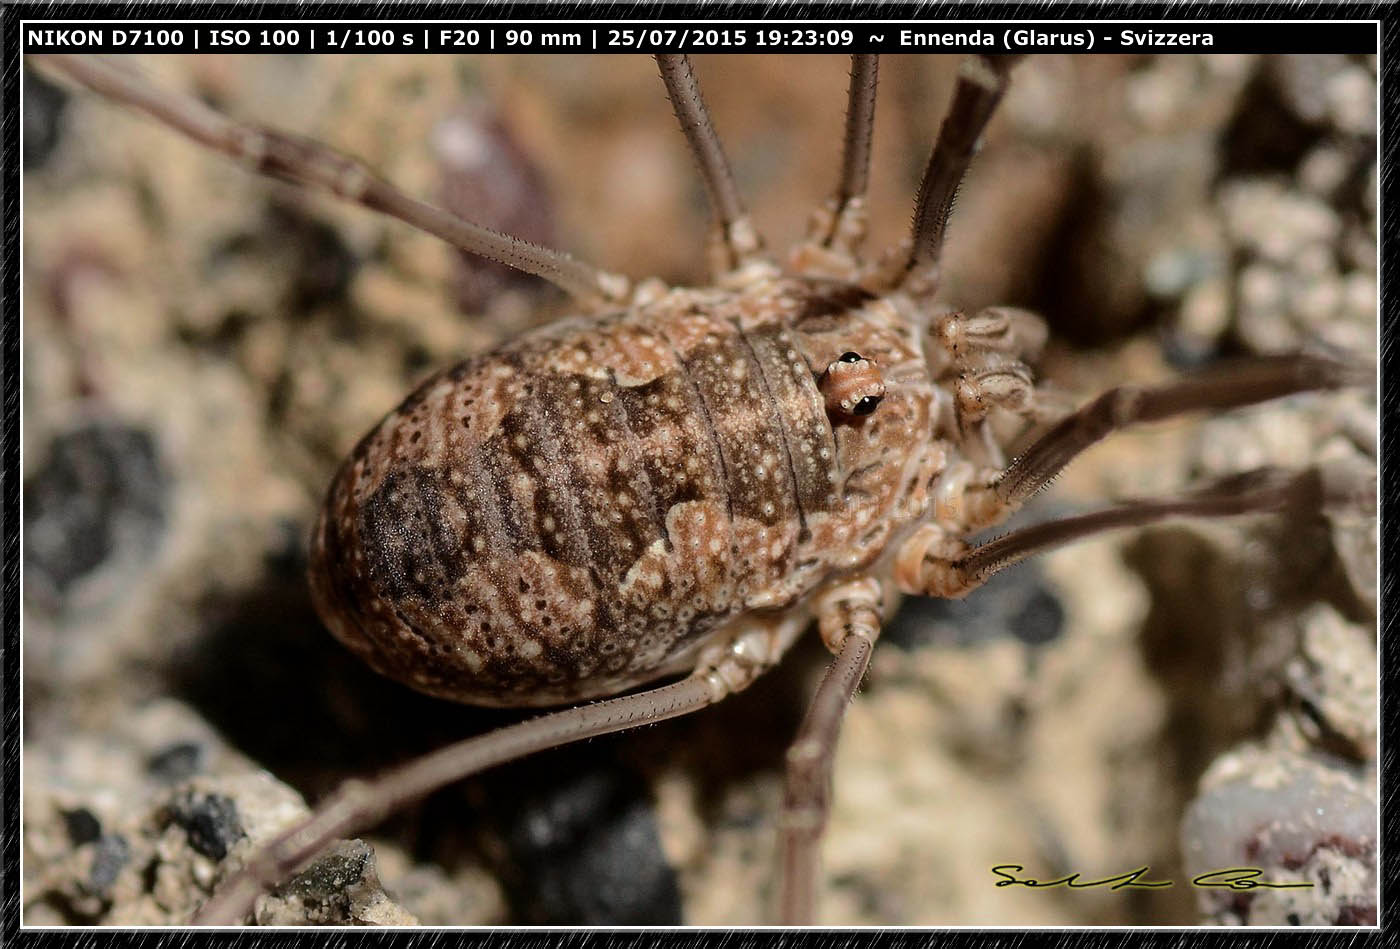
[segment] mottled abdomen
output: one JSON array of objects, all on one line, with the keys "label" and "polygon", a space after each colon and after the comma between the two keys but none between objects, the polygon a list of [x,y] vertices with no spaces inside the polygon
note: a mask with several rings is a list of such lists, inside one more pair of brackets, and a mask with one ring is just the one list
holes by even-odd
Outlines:
[{"label": "mottled abdomen", "polygon": [[[478,704],[544,705],[608,694],[687,668],[709,636],[741,612],[792,606],[830,575],[873,560],[897,522],[890,512],[918,475],[911,461],[929,439],[929,392],[918,343],[901,330],[887,305],[848,285],[786,280],[763,282],[742,292],[678,290],[641,309],[598,319],[556,323],[429,379],[359,444],[333,483],[313,537],[311,583],[319,611],[335,634],[379,671],[435,695]],[[910,379],[871,418],[832,427],[814,380],[830,361],[851,348]]]}]

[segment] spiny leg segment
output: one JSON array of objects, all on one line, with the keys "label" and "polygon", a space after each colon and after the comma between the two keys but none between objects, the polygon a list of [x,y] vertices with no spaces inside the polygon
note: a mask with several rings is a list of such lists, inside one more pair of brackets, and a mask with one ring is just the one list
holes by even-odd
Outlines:
[{"label": "spiny leg segment", "polygon": [[1291,512],[1304,516],[1320,514],[1326,501],[1337,499],[1326,490],[1323,471],[1313,468],[1296,473],[1274,468],[1263,468],[1222,479],[1176,498],[1143,499],[1088,514],[1051,521],[1013,531],[953,559],[922,558],[917,584],[923,594],[956,599],[977,588],[994,574],[1032,555],[1113,529],[1142,526],[1172,518],[1208,518]]},{"label": "spiny leg segment", "polygon": [[723,266],[716,268],[722,273],[737,270],[758,255],[763,245],[745,209],[718,135],[715,130],[688,56],[681,54],[657,54],[655,58],[673,108],[700,171],[718,220],[719,243]]},{"label": "spiny leg segment", "polygon": [[948,222],[957,190],[975,153],[980,138],[1008,87],[1011,69],[1021,57],[1015,55],[977,56],[967,58],[960,68],[953,100],[942,124],[919,188],[910,247],[903,269],[902,286],[918,295],[931,295],[937,284],[937,270]]},{"label": "spiny leg segment", "polygon": [[878,80],[878,54],[855,54],[852,58],[840,175],[836,192],[830,204],[830,215],[826,234],[817,236],[821,244],[854,258],[866,231],[865,195],[868,183]]},{"label": "spiny leg segment", "polygon": [[878,55],[857,53],[852,58],[839,178],[832,195],[813,211],[809,221],[806,238],[791,249],[788,260],[789,269],[802,275],[861,283],[866,275],[857,252],[866,235],[868,214],[866,202],[878,76]]},{"label": "spiny leg segment", "polygon": [[165,91],[135,73],[90,55],[30,54],[30,60],[62,74],[102,96],[145,113],[200,144],[238,160],[260,174],[331,193],[344,200],[387,215],[440,238],[455,247],[548,280],[591,309],[606,309],[626,302],[631,284],[625,277],[603,271],[570,256],[476,224],[414,198],[373,173],[365,164],[324,144],[263,125],[236,121],[192,98]]},{"label": "spiny leg segment", "polygon": [[1081,409],[1066,418],[1017,457],[995,483],[996,496],[1005,504],[1018,506],[1049,484],[1074,457],[1109,434],[1134,423],[1156,421],[1193,411],[1233,409],[1307,391],[1335,389],[1363,384],[1367,378],[1360,368],[1326,356],[1303,354],[1288,354],[1220,364],[1182,380],[1158,387],[1120,386],[1109,390]]}]

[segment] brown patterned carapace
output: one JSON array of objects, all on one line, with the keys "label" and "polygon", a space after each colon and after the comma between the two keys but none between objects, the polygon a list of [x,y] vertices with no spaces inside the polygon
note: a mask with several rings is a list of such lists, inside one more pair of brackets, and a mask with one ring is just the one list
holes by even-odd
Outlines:
[{"label": "brown patterned carapace", "polygon": [[[559,322],[428,379],[360,443],[335,480],[313,538],[312,587],[320,610],[335,634],[380,671],[435,695],[479,704],[536,705],[610,694],[667,674],[689,671],[710,635],[750,610],[783,611],[832,579],[870,565],[917,512],[935,468],[928,465],[936,398],[919,335],[895,303],[841,282],[769,273],[740,289],[676,289],[643,307],[607,316]],[[832,365],[856,368],[878,364],[879,412],[831,412],[821,383]]]}]

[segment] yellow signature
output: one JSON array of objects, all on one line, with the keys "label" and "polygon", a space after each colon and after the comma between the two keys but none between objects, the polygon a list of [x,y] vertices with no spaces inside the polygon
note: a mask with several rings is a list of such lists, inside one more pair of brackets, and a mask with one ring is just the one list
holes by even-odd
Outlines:
[{"label": "yellow signature", "polygon": [[[1021,886],[1029,888],[1047,888],[1064,887],[1078,889],[1105,887],[1114,890],[1126,888],[1161,888],[1174,886],[1175,880],[1140,880],[1150,869],[1147,865],[1116,875],[1094,880],[1083,880],[1080,873],[1076,872],[1053,880],[1043,880],[1015,875],[1024,872],[1025,867],[1017,864],[1003,864],[991,867],[991,872],[1000,879],[994,884],[998,887]],[[1251,890],[1257,888],[1310,888],[1315,885],[1310,882],[1282,882],[1261,880],[1262,869],[1249,867],[1234,867],[1208,871],[1192,878],[1191,885],[1203,888],[1226,888],[1234,890]]]}]

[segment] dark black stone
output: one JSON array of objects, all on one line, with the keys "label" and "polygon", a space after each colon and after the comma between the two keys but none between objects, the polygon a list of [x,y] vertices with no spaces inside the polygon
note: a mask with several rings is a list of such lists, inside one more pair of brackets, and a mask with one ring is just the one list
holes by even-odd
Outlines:
[{"label": "dark black stone", "polygon": [[1179,332],[1168,331],[1161,334],[1162,352],[1168,364],[1173,368],[1183,371],[1196,371],[1208,365],[1219,356],[1219,345],[1217,341],[1196,339]]},{"label": "dark black stone", "polygon": [[85,808],[79,808],[72,810],[63,811],[62,815],[69,838],[73,846],[77,847],[97,839],[101,834],[101,825],[99,820],[92,812]]},{"label": "dark black stone", "polygon": [[1152,317],[1152,308],[1139,275],[1126,283],[1116,269],[1105,265],[1106,249],[1113,248],[1125,207],[1152,207],[1161,195],[1129,195],[1113,185],[1102,166],[1103,156],[1083,144],[1066,153],[1070,161],[1060,210],[1036,257],[1023,263],[1019,269],[1030,278],[1022,289],[996,302],[1029,308],[1044,317],[1056,342],[1094,349],[1125,338],[1142,329]]},{"label": "dark black stone", "polygon": [[216,861],[224,858],[232,845],[245,836],[234,801],[225,795],[188,792],[177,797],[171,806],[170,815],[173,821],[185,830],[190,844],[196,851]]},{"label": "dark black stone", "polygon": [[[468,134],[480,150],[475,159],[464,163],[448,152],[438,148],[440,202],[444,208],[471,221],[547,247],[555,244],[554,204],[536,160],[519,142],[503,111],[484,99],[466,102],[458,112],[444,117],[442,128],[452,134]],[[499,293],[519,289],[540,296],[554,292],[546,281],[479,256],[458,251],[454,291],[461,311],[480,314]]]},{"label": "dark black stone", "polygon": [[1223,134],[1221,177],[1274,172],[1290,172],[1317,141],[1322,130],[1300,116],[1289,100],[1284,73],[1290,66],[1285,58],[1273,63],[1266,57],[1239,97],[1235,114]]},{"label": "dark black stone", "polygon": [[412,343],[405,349],[403,359],[403,371],[405,375],[416,378],[432,367],[434,361],[432,352],[421,343]]},{"label": "dark black stone", "polygon": [[968,646],[1005,636],[1014,637],[1029,645],[1038,646],[1052,642],[1063,632],[1064,608],[1045,586],[1039,565],[1029,560],[1000,572],[962,600],[946,600],[924,597],[908,597],[882,634],[881,640],[910,651],[935,642],[947,645]]},{"label": "dark black stone", "polygon": [[343,302],[360,261],[332,226],[307,214],[294,206],[279,203],[273,205],[269,214],[269,223],[279,240],[293,242],[296,264],[288,301],[289,311],[294,314],[306,313],[320,306]]},{"label": "dark black stone", "polygon": [[69,97],[67,92],[43,78],[35,72],[26,69],[24,74],[23,121],[24,144],[22,161],[24,170],[34,170],[40,168],[52,155],[61,137],[62,119]]},{"label": "dark black stone", "polygon": [[161,780],[172,784],[181,782],[202,771],[204,760],[204,747],[194,742],[181,742],[172,745],[153,755],[147,762],[147,772]]},{"label": "dark black stone", "polygon": [[610,762],[591,769],[562,768],[551,772],[551,776],[510,810],[504,832],[509,866],[501,872],[508,899],[519,923],[541,925],[676,925],[683,919],[675,872],[665,860],[645,783],[631,771]]},{"label": "dark black stone", "polygon": [[115,421],[106,420],[72,430],[53,439],[47,460],[25,481],[24,567],[27,590],[60,597],[74,583],[119,553],[149,555],[166,523],[166,508],[170,479],[160,461],[150,433]]},{"label": "dark black stone", "polygon": [[276,535],[264,554],[264,566],[275,575],[300,577],[305,575],[308,563],[308,548],[310,529],[299,521],[283,518],[276,523]]},{"label": "dark black stone", "polygon": [[278,888],[279,893],[315,903],[327,902],[339,905],[343,909],[347,901],[345,891],[361,882],[373,868],[374,850],[361,840],[339,841],[330,851]]},{"label": "dark black stone", "polygon": [[1029,645],[1040,645],[1053,641],[1062,632],[1065,616],[1064,608],[1057,599],[1041,586],[1032,591],[1009,621],[1009,629],[1017,638]]},{"label": "dark black stone", "polygon": [[110,888],[130,859],[130,847],[126,839],[118,834],[106,834],[97,839],[95,846],[93,860],[87,882],[94,892],[102,895]]}]

